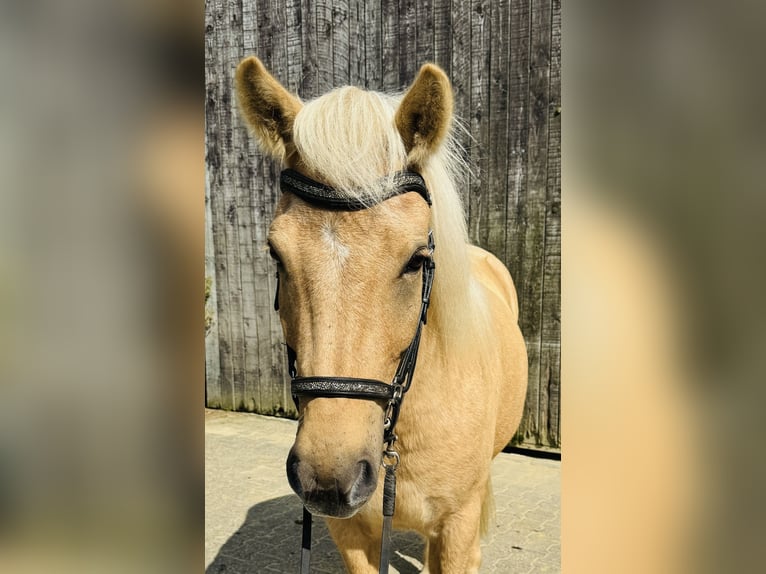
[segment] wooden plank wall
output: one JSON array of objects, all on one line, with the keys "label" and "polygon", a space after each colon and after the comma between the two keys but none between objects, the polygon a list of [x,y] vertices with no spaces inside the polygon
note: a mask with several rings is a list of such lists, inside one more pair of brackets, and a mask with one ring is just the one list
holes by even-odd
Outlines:
[{"label": "wooden plank wall", "polygon": [[279,322],[272,308],[275,284],[274,271],[266,250],[266,233],[277,199],[277,167],[258,152],[238,115],[231,87],[235,68],[242,57],[256,53],[279,80],[307,101],[338,85],[352,84],[375,90],[398,91],[407,87],[424,61],[433,61],[445,69],[453,83],[457,113],[465,129],[457,132],[473,168],[464,192],[471,240],[495,253],[510,268],[519,292],[522,328],[529,351],[529,387],[524,419],[514,442],[531,448],[560,449],[560,117],[561,15],[560,0],[381,1],[369,0],[207,0],[205,33],[206,83],[206,141],[208,229],[206,272],[211,279],[207,357],[207,406],[293,417]]}]

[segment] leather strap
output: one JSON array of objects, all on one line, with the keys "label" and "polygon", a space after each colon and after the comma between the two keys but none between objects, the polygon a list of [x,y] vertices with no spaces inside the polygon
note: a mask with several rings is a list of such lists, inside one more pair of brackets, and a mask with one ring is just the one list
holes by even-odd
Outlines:
[{"label": "leather strap", "polygon": [[383,523],[379,569],[379,574],[388,574],[390,559],[390,543],[392,528],[392,522],[395,509],[395,501],[396,479],[395,475],[396,465],[387,465],[384,483],[383,510]]},{"label": "leather strap", "polygon": [[[419,350],[422,328],[427,322],[427,314],[435,271],[435,264],[431,256],[424,261],[423,268],[423,280],[420,317],[412,340],[401,360],[393,380],[393,386],[401,388],[394,393],[394,400],[390,401],[387,413],[386,430],[383,441],[391,448],[396,440],[395,429],[404,396],[409,389],[413,380]],[[428,243],[429,250],[433,253],[435,247],[432,232],[429,232]]]},{"label": "leather strap", "polygon": [[[280,185],[282,192],[291,192],[310,203],[318,205],[326,209],[350,211],[356,211],[368,208],[395,196],[409,192],[417,192],[430,206],[432,202],[424,180],[420,174],[410,171],[401,171],[393,174],[389,191],[382,196],[365,195],[354,198],[345,196],[332,187],[315,181],[292,169],[286,169],[281,172]],[[382,180],[382,184],[387,186],[388,181]]]},{"label": "leather strap", "polygon": [[303,574],[310,574],[311,537],[312,527],[312,515],[304,506],[303,511],[302,538],[300,573]]},{"label": "leather strap", "polygon": [[294,377],[291,382],[291,389],[294,399],[299,396],[351,398],[377,400],[390,400],[393,396],[394,387],[381,381],[369,379],[338,377],[320,377]]}]

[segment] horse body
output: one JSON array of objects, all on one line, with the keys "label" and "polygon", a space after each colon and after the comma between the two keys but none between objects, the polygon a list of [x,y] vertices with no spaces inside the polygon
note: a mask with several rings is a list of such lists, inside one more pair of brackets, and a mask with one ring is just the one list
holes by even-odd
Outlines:
[{"label": "horse body", "polygon": [[[417,369],[396,427],[399,462],[394,528],[420,532],[427,541],[426,565],[430,574],[476,572],[480,562],[480,525],[488,519],[491,506],[490,465],[493,457],[507,444],[520,421],[526,389],[527,356],[520,330],[515,290],[509,272],[492,254],[466,243],[465,224],[450,169],[455,167],[447,140],[451,116],[451,92],[444,73],[434,66],[424,66],[411,89],[400,99],[353,89],[332,93],[305,105],[285,91],[253,57],[238,67],[237,86],[240,103],[262,146],[290,167],[347,193],[374,193],[388,174],[407,167],[423,174],[434,201],[431,210],[419,195],[406,193],[360,211],[340,212],[321,209],[287,193],[281,199],[268,237],[280,270],[280,315],[287,343],[295,350],[300,374],[390,379],[418,321],[420,289],[419,266],[429,228],[436,238],[436,276],[427,326],[423,329]],[[316,397],[300,399],[298,433],[287,463],[289,481],[311,512],[323,516],[351,574],[377,572],[381,531],[383,406],[367,400]]]},{"label": "horse body", "polygon": [[[475,247],[471,254],[474,273],[493,316],[487,340],[496,340],[506,351],[501,353],[491,344],[483,353],[474,348],[455,350],[449,356],[443,352],[442,342],[424,336],[418,367],[420,374],[408,394],[399,424],[401,464],[399,470],[395,528],[420,532],[428,540],[425,562],[429,572],[476,572],[479,566],[479,525],[489,519],[492,497],[489,475],[491,459],[505,447],[520,422],[526,386],[513,383],[526,380],[526,355],[514,312],[515,292],[507,290],[513,284],[507,271],[492,255]],[[376,572],[381,518],[382,490],[380,486],[364,510],[349,520],[328,519],[330,530],[340,547],[351,572]],[[365,553],[358,553],[361,532],[365,533]]]}]

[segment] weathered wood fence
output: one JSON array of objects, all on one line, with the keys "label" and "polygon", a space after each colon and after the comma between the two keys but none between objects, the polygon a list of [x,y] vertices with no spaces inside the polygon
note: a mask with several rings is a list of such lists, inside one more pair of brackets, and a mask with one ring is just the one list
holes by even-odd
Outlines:
[{"label": "weathered wood fence", "polygon": [[522,327],[529,353],[529,387],[524,419],[514,442],[533,448],[560,448],[560,115],[561,17],[560,0],[461,1],[309,0],[207,0],[205,29],[207,209],[206,259],[207,293],[206,401],[208,406],[288,416],[294,416],[278,317],[273,310],[274,270],[266,249],[266,234],[277,200],[278,167],[259,153],[236,110],[232,89],[234,70],[241,58],[255,53],[282,83],[306,101],[340,85],[351,84],[382,91],[400,91],[411,83],[420,65],[429,60],[443,67],[453,82],[457,114],[468,130],[458,134],[474,169],[464,196],[472,241],[496,254],[510,268],[519,292]]}]

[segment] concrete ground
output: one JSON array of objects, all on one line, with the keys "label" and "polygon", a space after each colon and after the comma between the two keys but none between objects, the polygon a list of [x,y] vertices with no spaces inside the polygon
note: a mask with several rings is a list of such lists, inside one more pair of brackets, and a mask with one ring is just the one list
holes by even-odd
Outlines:
[{"label": "concrete ground", "polygon": [[[297,496],[292,493],[285,476],[284,463],[297,429],[295,421],[242,413],[206,410],[206,435],[205,552],[206,574],[298,573],[299,567],[302,507]],[[492,475],[497,510],[495,524],[483,543],[482,573],[560,573],[560,462],[502,453],[494,460]],[[343,574],[342,561],[322,521],[314,520],[311,573]],[[415,533],[395,533],[392,543],[394,552],[390,572],[401,574],[416,574],[422,567],[423,543]]]}]

